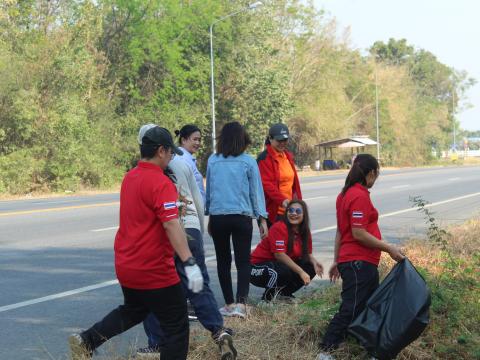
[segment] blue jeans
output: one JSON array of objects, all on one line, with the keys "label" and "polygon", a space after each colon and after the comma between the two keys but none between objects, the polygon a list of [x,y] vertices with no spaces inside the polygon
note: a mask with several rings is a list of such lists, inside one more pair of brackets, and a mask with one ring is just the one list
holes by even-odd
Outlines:
[{"label": "blue jeans", "polygon": [[[204,279],[204,283],[202,291],[198,293],[194,293],[188,290],[188,280],[185,273],[183,265],[178,257],[176,259],[176,268],[181,280],[182,287],[195,311],[195,313],[202,326],[214,334],[223,328],[223,318],[219,311],[217,303],[209,286],[209,278],[205,262],[202,233],[198,229],[186,228],[186,233],[189,238],[188,242],[190,250],[195,258],[197,263],[201,270]],[[148,338],[148,347],[162,347],[165,342],[165,336],[156,317],[151,312],[143,323],[146,334]]]}]

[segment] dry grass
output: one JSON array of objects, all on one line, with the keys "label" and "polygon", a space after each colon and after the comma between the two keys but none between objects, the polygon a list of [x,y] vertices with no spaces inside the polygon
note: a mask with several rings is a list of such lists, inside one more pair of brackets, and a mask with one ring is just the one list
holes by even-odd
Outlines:
[{"label": "dry grass", "polygon": [[[397,360],[418,360],[443,359],[448,360],[467,359],[480,360],[480,273],[478,269],[480,258],[480,218],[460,226],[449,229],[450,236],[446,251],[427,240],[414,239],[405,244],[404,251],[417,269],[427,276],[427,281],[432,291],[431,324],[417,341],[411,344],[398,355]],[[329,321],[338,308],[341,287],[337,285],[317,289],[293,304],[260,304],[249,308],[249,315],[246,320],[226,318],[226,326],[233,328],[235,332],[234,341],[239,353],[238,360],[315,360],[320,340]],[[191,330],[190,347],[188,360],[213,360],[220,359],[219,352],[207,331],[198,327]],[[369,359],[365,351],[351,338],[335,353],[337,359],[354,360],[362,360]],[[380,271],[384,276],[390,269],[394,262],[387,256],[383,256]],[[135,359],[130,355],[120,357],[113,354],[108,360]]]},{"label": "dry grass", "polygon": [[[278,304],[272,306],[268,305],[252,307],[247,320],[237,319],[227,319],[226,325],[234,329],[236,333],[234,339],[239,354],[238,359],[260,360],[273,359],[279,360],[284,359],[313,360],[318,348],[319,328],[314,325],[302,322],[306,312],[302,304]],[[191,346],[188,359],[193,360],[214,359],[218,358],[218,350],[213,346],[208,334],[202,330],[193,331],[191,342]]]},{"label": "dry grass", "polygon": [[[479,291],[479,274],[478,267],[468,279],[461,278],[461,274],[471,271],[476,256],[480,256],[480,219],[475,219],[461,226],[449,229],[450,236],[446,251],[441,250],[439,246],[427,240],[413,239],[405,244],[404,252],[422,273],[428,272],[427,280],[432,290],[431,324],[420,338],[401,352],[396,359],[400,360],[455,359],[480,359],[480,340],[479,336],[480,310],[480,298],[475,298]],[[258,360],[314,360],[318,351],[318,345],[329,320],[338,307],[339,293],[339,286],[329,286],[300,299],[296,305],[277,304],[253,307],[247,320],[228,319],[226,324],[236,330],[235,343],[239,351],[239,359]],[[218,352],[207,333],[202,330],[197,330],[192,333],[189,360],[218,359]],[[367,354],[351,339],[336,352],[337,359],[368,359]],[[393,265],[393,261],[387,256],[383,256],[380,271],[384,276]],[[454,288],[460,284],[465,291],[459,291]],[[453,266],[446,259],[447,251],[451,259]]]}]

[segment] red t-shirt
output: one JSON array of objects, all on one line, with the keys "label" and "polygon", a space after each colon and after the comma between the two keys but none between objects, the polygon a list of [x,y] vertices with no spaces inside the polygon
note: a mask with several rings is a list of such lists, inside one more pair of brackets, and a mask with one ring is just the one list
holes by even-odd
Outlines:
[{"label": "red t-shirt", "polygon": [[150,163],[140,161],[136,167],[127,173],[123,179],[120,196],[120,225],[115,240],[115,268],[118,280],[122,286],[135,289],[152,289],[168,287],[177,284],[180,280],[175,267],[174,258],[174,250],[170,243],[162,224],[178,217],[177,200],[177,191],[171,180],[165,175],[160,167]]},{"label": "red t-shirt", "polygon": [[360,260],[366,261],[375,265],[379,263],[381,252],[380,250],[367,247],[362,244],[352,236],[352,227],[362,228],[380,240],[381,234],[378,224],[378,212],[373,205],[370,199],[370,193],[365,187],[358,183],[348,189],[345,195],[339,194],[336,201],[337,221],[337,227],[341,235],[341,240],[339,252],[338,263]]},{"label": "red t-shirt", "polygon": [[[294,241],[292,253],[287,253],[288,245],[288,230],[286,225],[282,220],[274,224],[269,230],[268,236],[259,243],[251,255],[251,263],[256,264],[265,262],[276,261],[274,254],[277,253],[286,253],[291,259],[296,260],[300,259],[302,256],[302,240],[299,234],[296,234]],[[311,234],[309,234],[308,243],[308,253],[312,254],[312,241]]]}]

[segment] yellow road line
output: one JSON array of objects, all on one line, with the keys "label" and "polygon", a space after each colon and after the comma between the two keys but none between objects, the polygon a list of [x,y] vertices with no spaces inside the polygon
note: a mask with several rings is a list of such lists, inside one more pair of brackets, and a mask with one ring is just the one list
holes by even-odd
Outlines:
[{"label": "yellow road line", "polygon": [[119,205],[119,201],[114,201],[116,202],[101,203],[85,205],[69,206],[63,207],[49,208],[30,210],[19,211],[7,212],[0,213],[0,217],[5,217],[9,216],[22,215],[33,214],[37,213],[52,212],[69,210],[89,208],[102,207],[110,206]]}]

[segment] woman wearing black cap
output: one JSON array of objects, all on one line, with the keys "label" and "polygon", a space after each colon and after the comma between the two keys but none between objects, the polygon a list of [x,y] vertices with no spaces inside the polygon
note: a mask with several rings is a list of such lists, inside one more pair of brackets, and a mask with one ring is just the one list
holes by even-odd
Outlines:
[{"label": "woman wearing black cap", "polygon": [[269,216],[269,225],[273,224],[284,215],[286,207],[291,200],[296,199],[302,199],[299,181],[294,162],[293,155],[287,150],[289,137],[289,132],[288,127],[284,124],[278,123],[270,127],[268,137],[266,141],[266,149],[257,157],[257,161],[261,176],[265,195],[266,205]]}]

